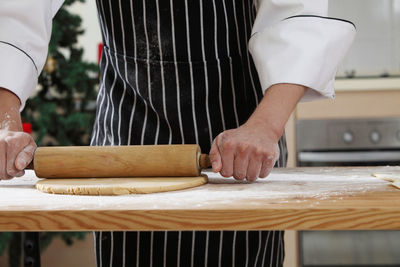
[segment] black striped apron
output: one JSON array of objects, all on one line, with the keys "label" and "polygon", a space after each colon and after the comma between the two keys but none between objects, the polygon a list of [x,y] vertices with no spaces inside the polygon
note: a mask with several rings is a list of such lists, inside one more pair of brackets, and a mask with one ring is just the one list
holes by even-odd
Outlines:
[{"label": "black striped apron", "polygon": [[[98,11],[104,46],[101,62],[101,79],[97,102],[97,113],[90,145],[182,144],[199,144],[204,152],[209,152],[212,141],[220,132],[237,127],[246,121],[262,97],[262,93],[256,71],[248,52],[247,44],[256,12],[253,0],[97,0]],[[96,261],[99,266],[281,266],[284,258],[283,231],[155,231],[151,232],[95,232]],[[285,141],[280,142],[281,156],[277,166],[285,166],[286,154]]]}]

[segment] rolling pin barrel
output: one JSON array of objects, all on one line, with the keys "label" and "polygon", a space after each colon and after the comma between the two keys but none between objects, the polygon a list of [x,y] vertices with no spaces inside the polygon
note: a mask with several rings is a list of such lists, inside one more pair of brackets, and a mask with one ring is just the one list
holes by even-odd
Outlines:
[{"label": "rolling pin barrel", "polygon": [[[104,146],[82,147],[39,147],[36,151],[34,157],[34,169],[37,176],[41,178],[59,178],[117,177],[144,177],[199,176],[201,169],[199,161],[201,153],[199,145],[147,145],[145,146]],[[204,156],[202,156],[202,165],[204,165]]]}]

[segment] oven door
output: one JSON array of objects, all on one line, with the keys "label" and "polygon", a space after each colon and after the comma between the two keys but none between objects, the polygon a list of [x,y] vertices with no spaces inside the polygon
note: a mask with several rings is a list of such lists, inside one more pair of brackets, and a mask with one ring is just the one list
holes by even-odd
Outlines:
[{"label": "oven door", "polygon": [[379,150],[375,151],[367,150],[361,150],[359,151],[304,151],[298,153],[297,158],[298,166],[306,167],[319,166],[370,166],[393,165],[400,165],[400,150]]},{"label": "oven door", "polygon": [[[400,119],[384,119],[329,120],[298,120],[296,127],[296,137],[297,165],[302,167],[310,166],[320,167],[325,166],[373,166],[400,165]],[[299,256],[300,266],[305,267],[318,266],[322,267],[345,266],[400,266],[400,231],[299,231]]]}]

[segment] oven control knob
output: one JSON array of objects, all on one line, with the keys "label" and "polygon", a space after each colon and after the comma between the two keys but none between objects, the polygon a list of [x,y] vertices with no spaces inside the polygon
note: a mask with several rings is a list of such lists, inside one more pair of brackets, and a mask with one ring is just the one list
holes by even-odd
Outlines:
[{"label": "oven control knob", "polygon": [[370,132],[370,137],[369,135],[371,142],[376,144],[377,143],[381,140],[381,135],[378,131],[374,130],[375,131]]},{"label": "oven control knob", "polygon": [[354,138],[354,136],[352,132],[348,131],[344,132],[342,137],[344,142],[348,144],[353,142]]}]

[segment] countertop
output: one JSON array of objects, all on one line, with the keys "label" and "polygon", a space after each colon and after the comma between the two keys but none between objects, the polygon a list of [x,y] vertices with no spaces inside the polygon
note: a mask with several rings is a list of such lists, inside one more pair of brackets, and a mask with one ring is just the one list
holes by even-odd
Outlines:
[{"label": "countertop", "polygon": [[297,230],[316,229],[324,230],[333,229],[400,229],[400,190],[395,188],[388,182],[372,177],[372,173],[400,174],[400,167],[368,167],[350,168],[308,168],[274,169],[269,177],[252,183],[236,181],[232,178],[224,178],[209,171],[203,172],[209,176],[209,183],[199,187],[178,191],[142,195],[96,196],[53,195],[37,191],[34,186],[38,179],[32,171],[27,171],[25,176],[5,181],[0,181],[0,231],[47,231],[108,230],[250,230],[262,229],[269,230],[277,229],[286,230],[293,229]]},{"label": "countertop", "polygon": [[400,78],[396,77],[387,77],[383,78],[362,78],[340,79],[336,79],[334,86],[336,92],[357,91],[369,91],[392,90],[400,90]]}]

